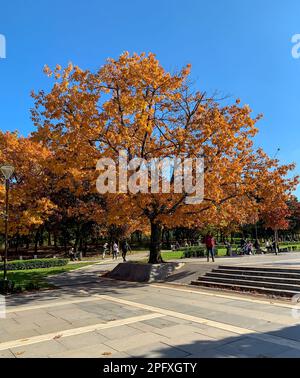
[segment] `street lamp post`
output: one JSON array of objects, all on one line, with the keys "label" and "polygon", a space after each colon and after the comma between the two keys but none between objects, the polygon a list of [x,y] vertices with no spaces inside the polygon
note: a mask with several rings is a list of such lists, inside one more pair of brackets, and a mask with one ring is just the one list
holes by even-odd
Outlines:
[{"label": "street lamp post", "polygon": [[6,282],[7,279],[7,268],[8,248],[8,226],[9,206],[9,180],[11,177],[14,171],[14,167],[10,165],[5,165],[0,167],[2,173],[5,178],[5,215],[4,213],[5,221],[5,243],[4,264],[4,270],[3,277]]}]

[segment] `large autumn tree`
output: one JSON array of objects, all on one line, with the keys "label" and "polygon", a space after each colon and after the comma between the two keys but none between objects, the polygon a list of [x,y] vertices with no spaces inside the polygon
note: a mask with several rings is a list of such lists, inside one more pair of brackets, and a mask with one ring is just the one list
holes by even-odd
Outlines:
[{"label": "large autumn tree", "polygon": [[[55,209],[55,205],[49,197],[49,182],[47,174],[47,162],[51,155],[48,149],[44,147],[41,143],[37,143],[27,138],[19,137],[17,133],[0,132],[0,165],[8,163],[14,165],[14,173],[10,181],[9,216],[9,236],[16,237],[24,235],[29,235],[36,232],[41,225],[45,222]],[[5,194],[5,187],[3,179],[0,184],[0,199],[1,207],[4,208]],[[0,217],[0,230],[4,232],[4,218]]]},{"label": "large autumn tree", "polygon": [[[104,157],[117,160],[120,150],[125,150],[130,158],[142,158],[148,165],[152,159],[161,159],[167,157],[204,158],[205,186],[204,200],[199,204],[186,204],[188,192],[174,194],[174,175],[169,175],[171,193],[120,193],[107,193],[104,197],[106,211],[106,219],[109,224],[122,224],[138,220],[143,227],[149,225],[151,232],[150,263],[160,263],[161,234],[163,227],[200,227],[206,224],[225,226],[233,222],[246,223],[258,216],[260,209],[274,203],[271,199],[278,195],[283,201],[287,199],[297,180],[287,180],[286,175],[293,166],[281,167],[277,161],[269,158],[260,150],[253,149],[253,138],[257,132],[256,123],[260,117],[253,117],[250,107],[241,105],[239,100],[228,106],[203,92],[195,91],[190,83],[190,65],[172,75],[164,69],[154,55],[124,53],[118,60],[109,59],[106,64],[94,73],[71,65],[64,69],[59,66],[52,70],[46,66],[45,72],[56,81],[49,94],[42,91],[34,94],[35,104],[32,114],[37,129],[33,136],[34,140],[42,143],[53,155],[53,170],[63,170],[66,181],[81,183],[79,191],[85,187],[96,196],[96,165],[99,158]],[[137,173],[138,167],[129,174]]]}]

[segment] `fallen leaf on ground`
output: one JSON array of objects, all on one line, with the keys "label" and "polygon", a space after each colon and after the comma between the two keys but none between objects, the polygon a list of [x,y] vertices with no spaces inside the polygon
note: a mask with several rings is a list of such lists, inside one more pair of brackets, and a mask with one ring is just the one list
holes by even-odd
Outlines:
[{"label": "fallen leaf on ground", "polygon": [[57,335],[52,339],[56,340],[54,339],[58,339],[62,337],[62,335]]},{"label": "fallen leaf on ground", "polygon": [[26,352],[24,351],[20,351],[22,352],[17,352],[15,353],[17,356],[22,355]]}]

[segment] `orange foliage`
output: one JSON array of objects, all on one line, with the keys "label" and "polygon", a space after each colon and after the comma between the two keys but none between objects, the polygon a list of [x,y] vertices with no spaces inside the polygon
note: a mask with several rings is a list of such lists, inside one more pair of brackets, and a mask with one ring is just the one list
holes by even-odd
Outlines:
[{"label": "orange foliage", "polygon": [[[58,66],[53,70],[45,66],[45,73],[54,79],[55,83],[49,94],[42,91],[33,94],[36,103],[31,116],[37,129],[28,143],[47,152],[50,156],[47,161],[47,168],[50,174],[53,193],[58,196],[64,188],[77,200],[67,210],[77,216],[111,224],[131,224],[130,229],[150,229],[150,225],[173,227],[179,226],[198,227],[205,225],[217,225],[224,228],[249,223],[260,216],[275,211],[280,218],[285,216],[283,204],[287,201],[298,182],[298,178],[287,179],[287,174],[293,169],[292,165],[280,166],[277,160],[271,159],[262,151],[253,149],[253,138],[257,132],[256,124],[260,117],[253,117],[249,106],[242,106],[239,100],[230,105],[225,105],[203,92],[194,92],[189,83],[191,65],[174,74],[166,72],[154,55],[124,53],[118,60],[109,59],[96,73],[71,65],[64,69]],[[191,158],[205,157],[205,199],[200,205],[185,205],[186,193],[180,194],[122,194],[118,193],[101,196],[96,192],[96,163],[100,157],[110,157],[116,159],[120,150],[126,150],[130,158],[139,157],[148,161],[153,158],[183,156]],[[152,246],[152,261],[159,261],[159,249]]]}]

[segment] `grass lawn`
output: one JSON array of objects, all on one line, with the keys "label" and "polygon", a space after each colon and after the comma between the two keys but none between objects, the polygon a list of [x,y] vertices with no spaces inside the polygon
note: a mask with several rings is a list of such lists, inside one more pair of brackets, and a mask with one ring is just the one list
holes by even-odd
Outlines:
[{"label": "grass lawn", "polygon": [[[184,252],[182,251],[163,251],[162,254],[163,260],[166,261],[171,260],[184,258]],[[221,257],[226,256],[227,250],[226,252],[226,248],[219,248],[218,252],[218,256]]]},{"label": "grass lawn", "polygon": [[179,259],[183,258],[184,252],[182,251],[162,251],[161,255],[162,255],[163,260],[166,261],[170,260]]},{"label": "grass lawn", "polygon": [[227,252],[226,248],[219,248],[218,251],[218,255],[219,257],[223,257],[226,256]]},{"label": "grass lawn", "polygon": [[[14,271],[8,271],[8,279],[14,281],[15,285],[15,288],[20,288],[24,290],[28,284],[33,284],[39,288],[48,288],[52,286],[46,281],[46,277],[74,270],[82,267],[91,265],[91,263],[78,262],[80,263],[69,264],[65,266],[61,267],[56,267],[41,269],[24,270]],[[4,272],[0,272],[0,280],[2,277]]]}]

